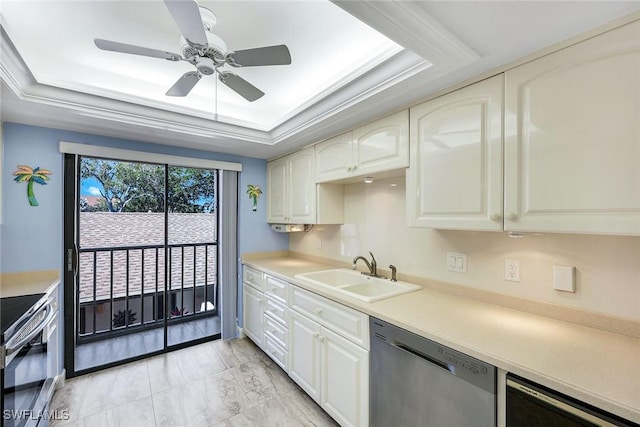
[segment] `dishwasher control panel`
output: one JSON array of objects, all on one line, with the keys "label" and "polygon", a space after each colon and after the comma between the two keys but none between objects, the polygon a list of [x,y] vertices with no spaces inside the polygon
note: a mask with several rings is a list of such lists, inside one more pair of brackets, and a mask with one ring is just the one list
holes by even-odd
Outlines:
[{"label": "dishwasher control panel", "polygon": [[469,356],[463,355],[461,353],[443,346],[438,346],[437,351],[446,363],[456,367],[456,369],[463,369],[469,371],[472,375],[485,374],[489,371],[485,363]]},{"label": "dishwasher control panel", "polygon": [[443,369],[460,378],[492,393],[496,392],[496,368],[485,362],[396,326],[372,317],[370,321],[370,330],[372,346],[374,341],[384,342],[402,352],[407,352]]}]

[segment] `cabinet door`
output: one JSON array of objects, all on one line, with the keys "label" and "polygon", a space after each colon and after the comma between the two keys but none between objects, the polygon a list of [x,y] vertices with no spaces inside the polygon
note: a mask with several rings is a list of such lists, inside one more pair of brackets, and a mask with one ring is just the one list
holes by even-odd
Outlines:
[{"label": "cabinet door", "polygon": [[287,178],[287,158],[281,158],[268,163],[267,168],[267,221],[274,223],[284,223],[288,222]]},{"label": "cabinet door", "polygon": [[289,375],[305,392],[317,402],[319,402],[320,396],[320,326],[315,322],[299,314],[292,310],[289,317],[290,321],[289,328],[290,337],[289,360]]},{"label": "cabinet door", "polygon": [[502,153],[503,141],[502,120],[503,76],[499,75],[411,108],[411,164],[407,177],[407,210],[409,225],[443,229],[502,230]]},{"label": "cabinet door", "polygon": [[336,136],[320,143],[315,146],[316,164],[316,182],[323,182],[347,178],[352,176],[352,171],[355,166],[355,161],[353,157],[352,136],[352,132],[349,132]]},{"label": "cabinet door", "polygon": [[353,132],[355,166],[354,175],[360,175],[383,171],[409,167],[409,111],[405,110],[356,129]]},{"label": "cabinet door", "polygon": [[321,392],[321,398],[320,405],[342,426],[368,426],[369,400],[369,357],[367,351],[325,328],[321,328],[320,337],[322,342]]},{"label": "cabinet door", "polygon": [[257,291],[252,287],[245,284],[243,287],[243,329],[246,335],[260,347],[264,348],[263,325],[263,316],[265,299],[263,294]]},{"label": "cabinet door", "polygon": [[316,224],[316,197],[315,166],[314,147],[309,148],[299,151],[287,157],[289,165],[289,172],[288,185],[290,189],[289,196],[290,211],[288,222],[295,223]]},{"label": "cabinet door", "polygon": [[640,20],[533,61],[506,72],[505,229],[511,230],[640,235],[640,128],[638,124],[640,113]]},{"label": "cabinet door", "polygon": [[368,349],[370,345],[369,334],[369,316],[363,313],[303,289],[292,285],[291,292],[290,308],[299,312],[319,323],[323,326],[329,328],[361,346]]}]

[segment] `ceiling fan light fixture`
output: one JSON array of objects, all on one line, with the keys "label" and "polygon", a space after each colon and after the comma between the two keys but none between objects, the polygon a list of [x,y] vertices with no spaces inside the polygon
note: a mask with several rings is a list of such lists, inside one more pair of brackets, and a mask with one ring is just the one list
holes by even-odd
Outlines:
[{"label": "ceiling fan light fixture", "polygon": [[216,70],[214,61],[207,57],[198,57],[196,61],[196,67],[199,72],[204,75],[212,75]]}]

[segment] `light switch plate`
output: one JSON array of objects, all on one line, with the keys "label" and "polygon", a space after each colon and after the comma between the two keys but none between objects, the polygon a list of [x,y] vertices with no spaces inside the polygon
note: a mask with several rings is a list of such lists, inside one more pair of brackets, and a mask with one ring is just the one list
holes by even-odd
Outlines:
[{"label": "light switch plate", "polygon": [[467,273],[467,258],[466,254],[461,253],[447,252],[447,270],[450,271],[462,273]]},{"label": "light switch plate", "polygon": [[575,293],[575,267],[571,266],[559,266],[553,265],[553,288],[560,291],[570,292]]}]

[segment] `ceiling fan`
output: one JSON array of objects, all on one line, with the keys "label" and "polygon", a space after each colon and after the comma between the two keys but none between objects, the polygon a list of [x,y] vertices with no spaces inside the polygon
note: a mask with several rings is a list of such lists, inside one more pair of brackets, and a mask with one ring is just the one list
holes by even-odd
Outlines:
[{"label": "ceiling fan", "polygon": [[181,31],[181,54],[101,39],[94,39],[95,45],[100,49],[110,51],[164,59],[171,61],[185,61],[194,65],[196,70],[185,73],[165,94],[169,96],[186,96],[204,75],[218,74],[218,80],[252,103],[264,95],[262,91],[238,75],[220,68],[225,65],[236,67],[242,67],[276,65],[291,65],[290,52],[286,45],[269,46],[228,52],[226,43],[212,31],[217,21],[214,13],[193,0],[164,0],[167,8]]}]

